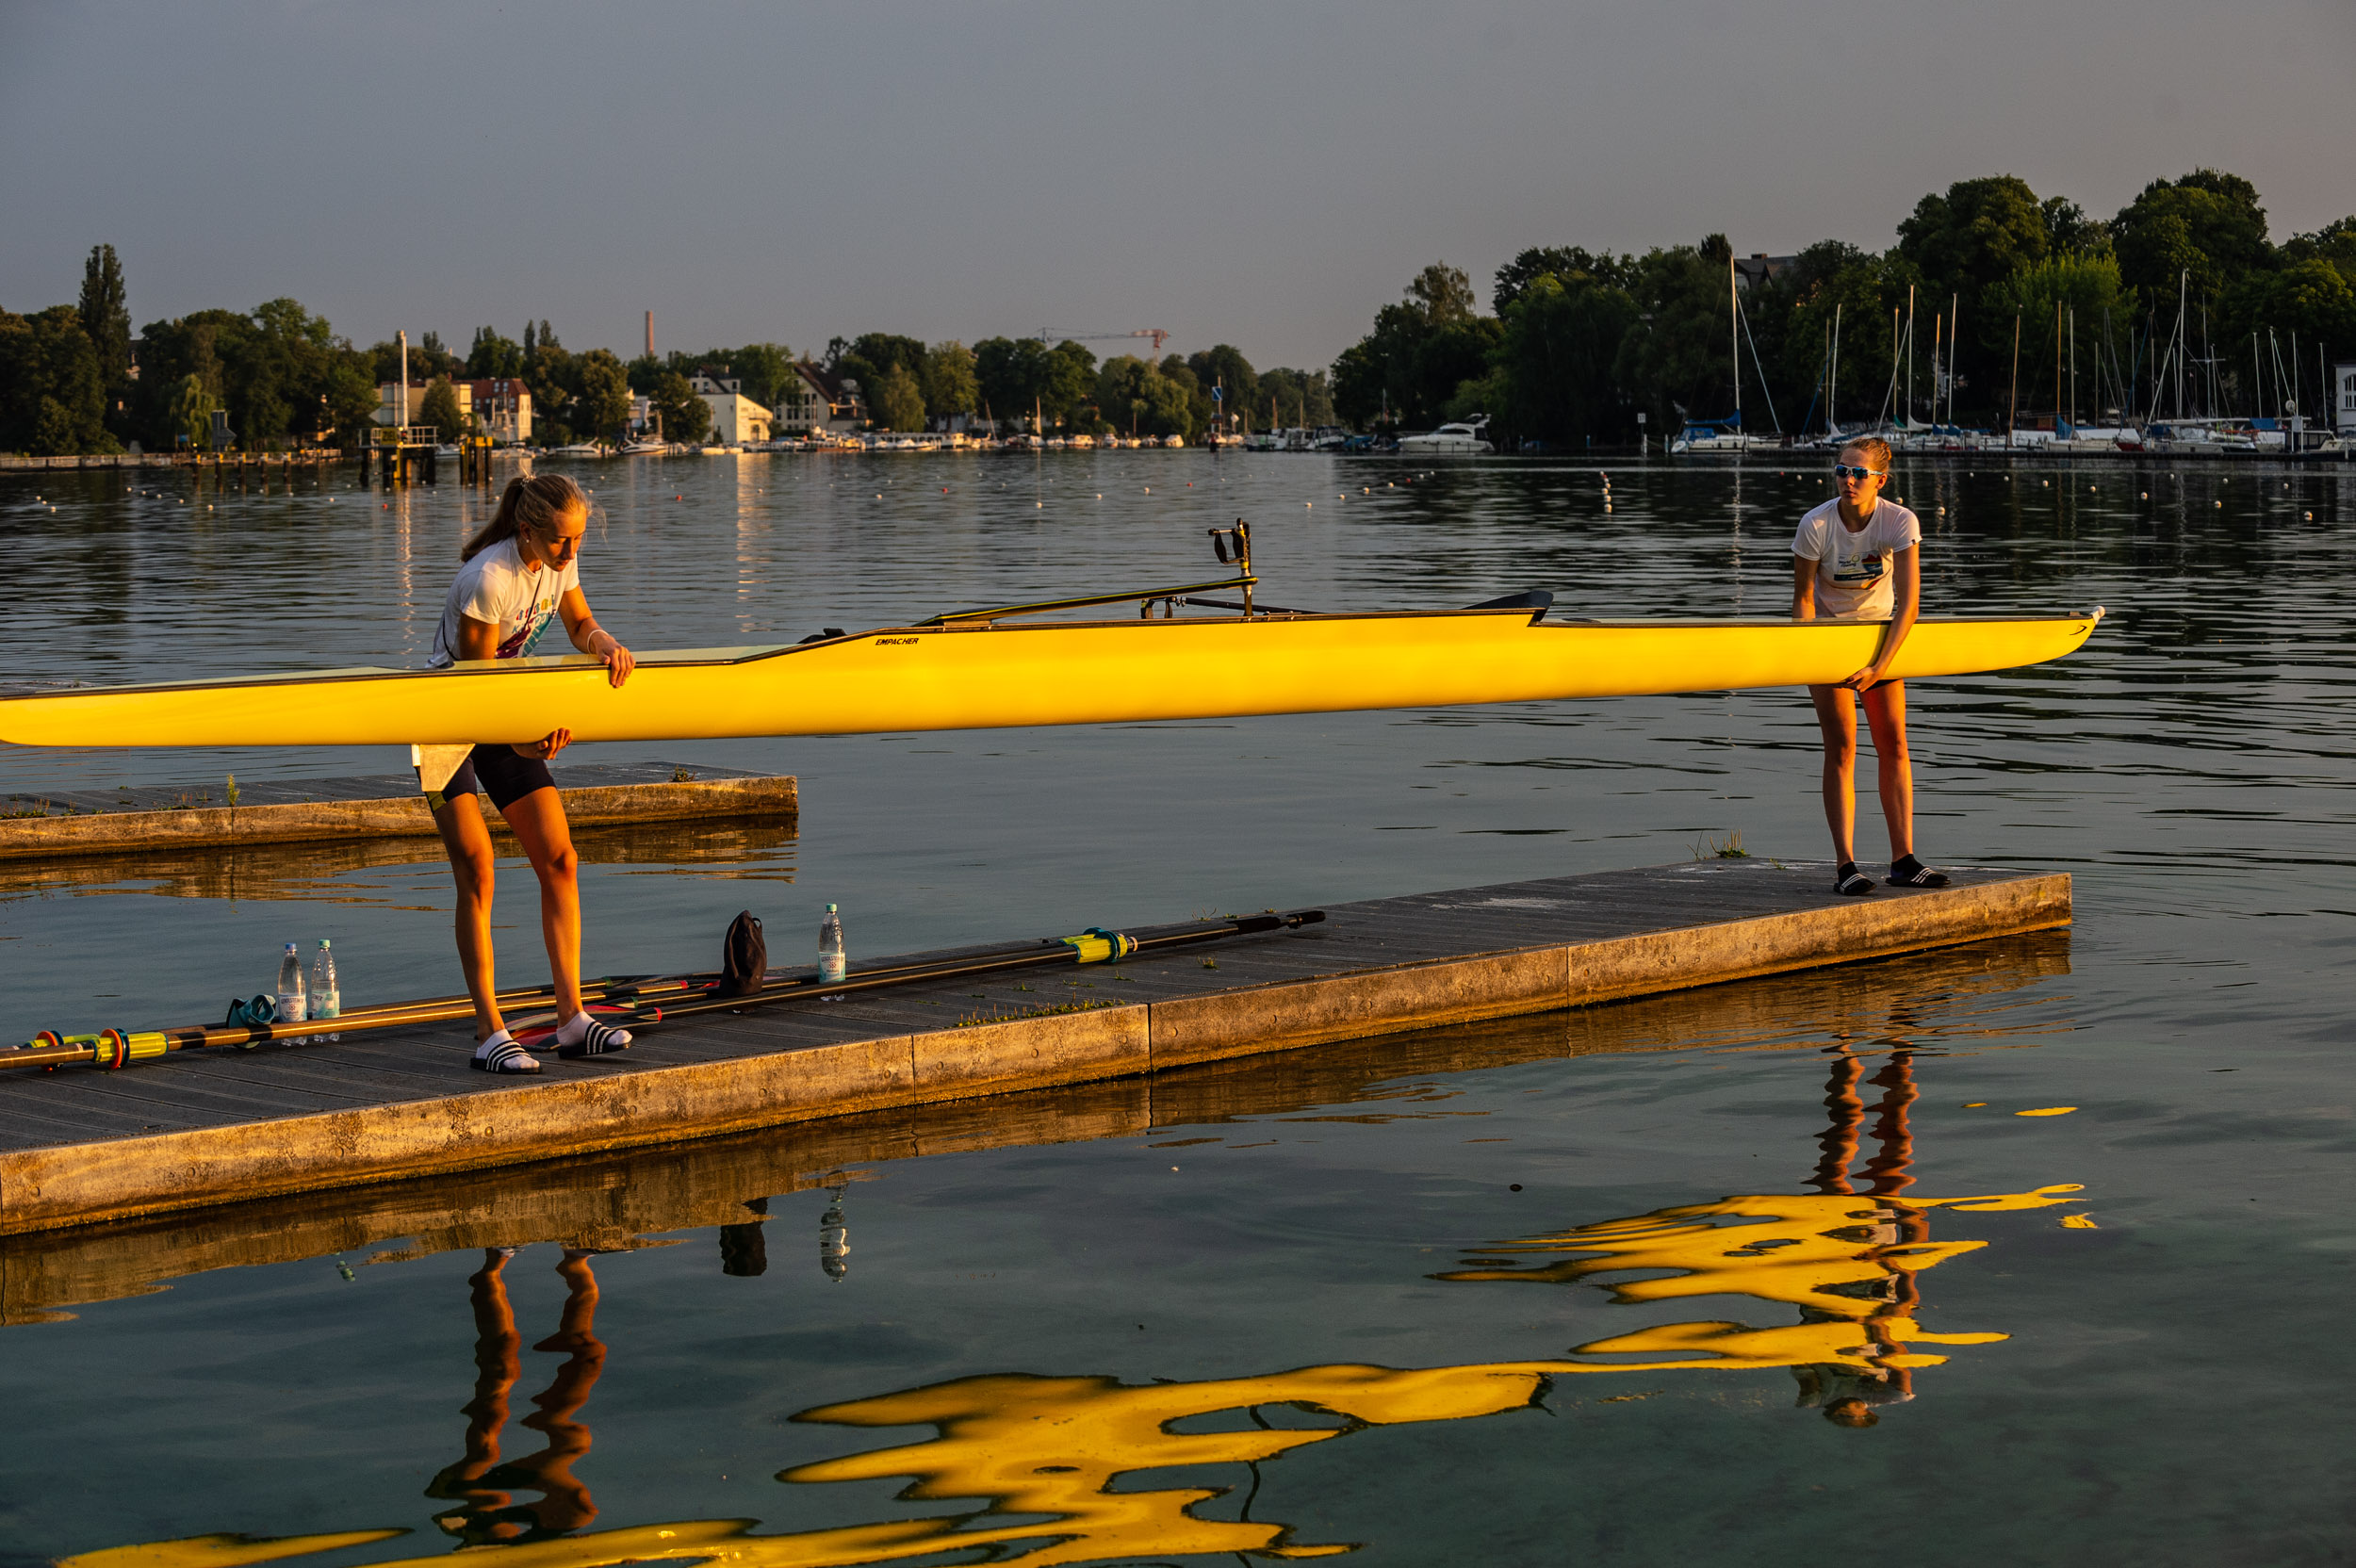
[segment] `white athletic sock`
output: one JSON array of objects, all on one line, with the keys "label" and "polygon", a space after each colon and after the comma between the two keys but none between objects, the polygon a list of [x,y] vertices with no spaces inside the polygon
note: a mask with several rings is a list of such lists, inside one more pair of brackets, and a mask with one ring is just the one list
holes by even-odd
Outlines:
[{"label": "white athletic sock", "polygon": [[479,1043],[474,1054],[477,1057],[485,1059],[502,1043],[512,1041],[514,1037],[507,1028],[500,1028]]},{"label": "white athletic sock", "polygon": [[596,1021],[588,1010],[584,1008],[575,1014],[559,1027],[554,1037],[555,1043],[561,1046],[578,1044],[585,1037],[591,1024]]}]

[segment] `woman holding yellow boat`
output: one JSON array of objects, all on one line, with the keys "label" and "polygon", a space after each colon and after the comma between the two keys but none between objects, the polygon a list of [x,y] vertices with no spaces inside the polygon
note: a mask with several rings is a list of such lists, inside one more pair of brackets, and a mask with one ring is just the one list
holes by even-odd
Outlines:
[{"label": "woman holding yellow boat", "polygon": [[[449,855],[457,887],[456,939],[474,1010],[478,1043],[470,1066],[497,1073],[537,1073],[541,1066],[510,1032],[499,1009],[490,919],[495,884],[495,856],[476,791],[486,791],[515,834],[540,881],[542,926],[556,993],[558,1026],[548,1042],[562,1057],[584,1056],[625,1048],[632,1037],[592,1018],[579,995],[581,921],[577,861],[561,799],[546,763],[572,739],[561,727],[532,743],[475,745],[439,787],[422,773],[420,781]],[[590,517],[587,498],[573,481],[558,474],[512,479],[494,517],[461,551],[462,567],[449,593],[431,663],[526,658],[558,619],[574,648],[603,660],[612,687],[622,687],[635,664],[630,651],[597,624],[580,585],[577,555]]]},{"label": "woman holding yellow boat", "polygon": [[1861,896],[1875,887],[1855,865],[1854,841],[1857,701],[1861,695],[1876,753],[1879,792],[1892,854],[1888,880],[1894,886],[1931,888],[1947,886],[1948,876],[1926,868],[1912,853],[1912,772],[1906,739],[1904,682],[1883,678],[1914,627],[1920,612],[1920,524],[1915,513],[1879,495],[1888,476],[1891,449],[1879,439],[1866,438],[1843,446],[1833,472],[1841,494],[1805,515],[1795,534],[1792,618],[1887,621],[1873,661],[1841,683],[1809,685],[1825,748],[1822,785],[1824,804],[1837,856],[1836,891]]}]

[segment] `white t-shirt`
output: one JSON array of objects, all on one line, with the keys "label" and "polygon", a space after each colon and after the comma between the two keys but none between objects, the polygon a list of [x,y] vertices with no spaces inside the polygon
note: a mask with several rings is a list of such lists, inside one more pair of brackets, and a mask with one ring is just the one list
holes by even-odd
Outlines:
[{"label": "white t-shirt", "polygon": [[550,625],[558,620],[558,605],[565,594],[579,586],[576,560],[560,569],[524,564],[515,537],[483,549],[462,566],[450,590],[429,663],[437,668],[453,664],[458,655],[461,616],[497,624],[499,639],[494,658],[505,659],[530,656]]},{"label": "white t-shirt", "polygon": [[1894,561],[1898,551],[1919,546],[1922,537],[1918,516],[1908,509],[1881,498],[1863,530],[1852,531],[1841,522],[1838,498],[1822,504],[1803,517],[1791,547],[1795,556],[1817,563],[1813,599],[1817,618],[1888,620],[1894,614]]}]

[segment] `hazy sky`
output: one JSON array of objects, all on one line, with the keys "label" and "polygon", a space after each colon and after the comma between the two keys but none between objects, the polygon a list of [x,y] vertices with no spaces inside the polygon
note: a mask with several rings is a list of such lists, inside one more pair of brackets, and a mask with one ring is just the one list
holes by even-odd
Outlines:
[{"label": "hazy sky", "polygon": [[1327,365],[1424,263],[1445,258],[1481,285],[1519,248],[1544,243],[1632,250],[1727,232],[1739,252],[1785,252],[1825,237],[1882,249],[1919,196],[1958,178],[2009,172],[2106,217],[2150,180],[2209,163],[2252,178],[2281,237],[2356,210],[2356,0],[1415,0],[1235,5],[1009,4],[388,3],[0,4],[0,307],[23,311],[74,299],[89,245],[111,241],[123,257],[135,321],[291,294],[364,345],[402,327],[464,346],[475,326],[550,318],[567,347],[636,351],[647,307],[661,350],[773,339],[805,350],[869,329],[932,338],[1168,329],[1179,352],[1232,340],[1256,364]]}]

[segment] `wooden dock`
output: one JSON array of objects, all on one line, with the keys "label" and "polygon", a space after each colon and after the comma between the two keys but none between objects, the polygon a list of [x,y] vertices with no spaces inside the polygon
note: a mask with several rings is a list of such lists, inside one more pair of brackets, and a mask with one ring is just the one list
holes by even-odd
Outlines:
[{"label": "wooden dock", "polygon": [[[435,838],[438,834],[412,774],[310,780],[252,782],[239,787],[231,804],[228,786],[132,788],[14,793],[0,802],[0,861],[371,839]],[[562,767],[552,770],[571,825],[581,828],[616,825],[797,815],[797,783],[792,776],[762,776],[737,770],[651,761],[634,764]],[[505,820],[487,808],[484,814],[495,834],[506,832]]]},{"label": "wooden dock", "polygon": [[630,1052],[581,1063],[554,1061],[539,1079],[493,1078],[466,1070],[471,1033],[463,1022],[243,1051],[190,1052],[122,1070],[0,1071],[0,1234],[21,1234],[330,1189],[606,1152],[1033,1089],[1152,1075],[1331,1042],[1569,1008],[2067,926],[2071,914],[2069,876],[1990,870],[1959,871],[1951,889],[1839,899],[1826,866],[1716,859],[1333,906],[1321,924],[1096,965],[916,984],[825,1004],[813,998],[650,1029]]},{"label": "wooden dock", "polygon": [[[1598,1054],[1693,1051],[1819,1050],[1885,1010],[1892,994],[1937,1000],[1978,1049],[2016,1047],[2052,1028],[2041,1013],[2019,1014],[2006,993],[2070,972],[2069,931],[2046,929],[1897,958],[1866,988],[1847,970],[1820,969],[1628,1000],[1608,1007],[1572,1008],[1006,1095],[846,1115],[659,1147],[611,1151],[566,1161],[444,1174],[230,1203],[204,1211],[0,1236],[0,1325],[57,1320],[75,1307],[151,1293],[199,1272],[336,1256],[362,1266],[454,1251],[549,1243],[611,1252],[666,1244],[665,1233],[718,1227],[721,1266],[732,1274],[843,1266],[820,1250],[811,1206],[791,1210],[773,1201],[802,1192],[844,1192],[855,1227],[860,1208],[857,1186],[885,1162],[993,1149],[1137,1137],[1172,1128],[1217,1129],[1366,1101],[1393,1110],[1399,1085],[1441,1075]],[[1912,1034],[1915,1043],[1940,1047],[1939,1035]]]}]

